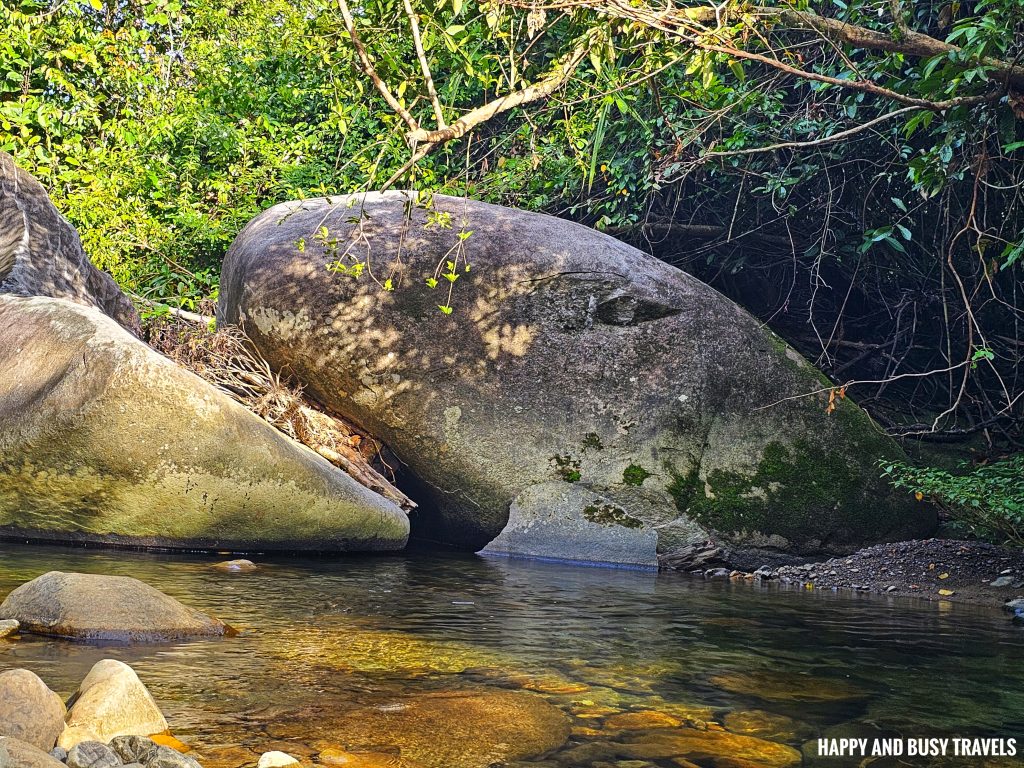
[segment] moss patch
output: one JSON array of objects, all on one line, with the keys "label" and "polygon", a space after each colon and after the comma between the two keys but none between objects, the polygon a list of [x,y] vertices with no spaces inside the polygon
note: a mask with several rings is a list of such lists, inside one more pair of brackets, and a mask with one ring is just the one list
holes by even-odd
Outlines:
[{"label": "moss patch", "polygon": [[591,522],[606,525],[617,525],[627,528],[635,529],[644,527],[642,521],[629,515],[621,508],[611,504],[591,505],[584,508],[583,513],[584,518]]},{"label": "moss patch", "polygon": [[694,469],[683,475],[676,472],[668,489],[680,510],[701,524],[726,533],[757,532],[780,535],[792,541],[854,538],[868,531],[883,531],[892,526],[886,505],[865,499],[860,486],[861,476],[852,468],[857,465],[845,457],[816,447],[803,440],[796,440],[791,447],[776,441],[768,444],[754,473],[748,474],[718,468],[711,470],[703,484]]},{"label": "moss patch", "polygon": [[641,486],[646,479],[652,474],[639,465],[631,464],[623,470],[623,481],[626,485],[633,486]]},{"label": "moss patch", "polygon": [[604,448],[604,446],[598,434],[594,432],[590,432],[583,438],[581,445],[584,450],[589,449],[600,450]]}]

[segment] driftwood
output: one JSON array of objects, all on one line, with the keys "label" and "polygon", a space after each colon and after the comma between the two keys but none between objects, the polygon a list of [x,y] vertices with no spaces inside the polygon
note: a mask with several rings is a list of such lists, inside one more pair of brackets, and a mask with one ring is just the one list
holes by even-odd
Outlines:
[{"label": "driftwood", "polygon": [[241,330],[233,327],[212,331],[205,316],[188,313],[174,313],[148,321],[146,329],[147,340],[153,348],[196,374],[290,437],[302,443],[348,474],[361,484],[388,499],[407,511],[414,509],[417,505],[393,485],[391,481],[370,464],[380,456],[381,444],[342,419],[326,412],[316,403],[304,395],[301,388],[278,375],[250,344]]},{"label": "driftwood", "polygon": [[659,554],[659,568],[685,571],[702,570],[713,567],[722,567],[727,566],[726,553],[712,541],[689,545],[669,553]]}]

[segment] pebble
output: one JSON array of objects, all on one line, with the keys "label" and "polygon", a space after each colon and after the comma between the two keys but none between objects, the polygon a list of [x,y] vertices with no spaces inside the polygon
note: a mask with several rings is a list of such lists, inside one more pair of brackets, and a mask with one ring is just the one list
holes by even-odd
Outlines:
[{"label": "pebble", "polygon": [[10,619],[0,621],[0,638],[5,638],[16,633],[20,627],[20,623],[16,620]]},{"label": "pebble", "polygon": [[1008,568],[1000,572],[1000,576],[1003,576],[1010,575],[1014,572],[1012,568]]},{"label": "pebble", "polygon": [[300,763],[297,759],[286,753],[278,751],[271,751],[263,754],[259,759],[257,768],[280,768]]},{"label": "pebble", "polygon": [[54,758],[61,762],[65,762],[67,758],[68,754],[67,750],[61,747],[55,747],[48,753]]},{"label": "pebble", "polygon": [[999,588],[1011,586],[1014,582],[1014,578],[1008,575],[1006,576],[1001,576],[997,578],[990,583],[990,586]]}]

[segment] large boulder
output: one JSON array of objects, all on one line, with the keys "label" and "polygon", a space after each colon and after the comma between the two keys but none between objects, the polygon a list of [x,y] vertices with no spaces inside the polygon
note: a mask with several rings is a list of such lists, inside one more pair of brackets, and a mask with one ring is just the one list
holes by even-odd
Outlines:
[{"label": "large boulder", "polygon": [[209,384],[149,348],[100,311],[65,300],[0,294],[0,447],[0,536],[168,547],[300,550],[382,550],[403,548],[408,534],[408,517],[398,506],[369,490],[313,452],[290,439]]},{"label": "large boulder", "polygon": [[[398,191],[280,204],[254,219],[233,243],[224,263],[219,310],[222,322],[240,323],[270,363],[295,374],[310,394],[384,440],[409,471],[406,489],[421,505],[413,533],[466,547],[482,548],[506,527],[511,502],[529,487],[561,479],[599,495],[615,510],[599,517],[612,527],[627,519],[638,536],[654,529],[663,555],[713,535],[729,545],[807,553],[848,550],[866,542],[925,534],[935,523],[934,511],[894,493],[879,477],[875,462],[900,451],[848,398],[827,413],[827,379],[750,315],[700,281],[610,237],[556,218],[438,195],[426,204]],[[563,555],[579,559],[601,559],[573,545],[573,520],[587,515],[569,515],[563,535],[552,525],[547,535],[564,539]],[[526,541],[518,553],[532,554]]]},{"label": "large boulder", "polygon": [[59,695],[52,691],[37,675],[26,669],[13,669],[0,673],[0,736],[13,738],[48,752],[53,748],[64,727],[65,706]]},{"label": "large boulder", "polygon": [[85,306],[96,307],[129,330],[137,332],[139,328],[139,317],[131,301],[124,295],[110,276],[93,267],[83,249],[78,233],[53,205],[42,185],[30,175],[16,166],[10,155],[0,151],[0,292],[26,296],[43,296],[66,299]]},{"label": "large boulder", "polygon": [[[84,742],[101,742],[105,744],[119,737],[145,737],[168,732],[168,724],[150,693],[131,667],[117,660],[105,659],[94,665],[68,703],[67,726],[59,738],[58,745],[69,750]],[[121,739],[113,745],[116,753],[120,751],[118,747],[131,742]]]},{"label": "large boulder", "polygon": [[23,584],[11,592],[0,606],[0,617],[19,620],[23,631],[38,634],[84,640],[141,641],[159,641],[228,634],[233,630],[221,621],[185,605],[145,583],[130,577],[51,571]]}]

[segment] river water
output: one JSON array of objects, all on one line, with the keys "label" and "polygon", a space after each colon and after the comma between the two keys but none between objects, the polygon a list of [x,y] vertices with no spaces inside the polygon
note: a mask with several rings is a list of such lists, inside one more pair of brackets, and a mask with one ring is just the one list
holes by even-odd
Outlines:
[{"label": "river water", "polygon": [[[544,765],[681,766],[684,755],[657,754],[632,763],[608,748],[608,742],[636,740],[645,732],[617,730],[610,719],[622,713],[654,711],[699,727],[726,728],[795,747],[823,736],[903,737],[964,736],[1024,737],[1024,633],[997,611],[919,601],[792,591],[770,586],[699,580],[678,574],[595,568],[494,558],[424,554],[376,557],[262,559],[255,573],[222,573],[209,557],[4,545],[0,549],[0,596],[49,569],[134,576],[239,628],[239,637],[162,645],[88,645],[30,637],[0,645],[0,667],[28,667],[62,695],[70,695],[95,661],[112,656],[131,664],[159,702],[176,736],[195,747],[211,766],[238,766],[270,748],[313,760],[325,744],[354,747],[339,724],[350,713],[404,706],[398,703],[447,691],[524,690],[547,701],[570,717],[574,735]],[[441,748],[448,734],[439,731],[437,757],[422,746],[410,756],[429,768],[459,765]],[[771,765],[773,761],[724,762],[713,755],[689,753],[692,766]],[[374,750],[398,756],[402,737],[386,732],[373,734]],[[860,762],[807,757],[806,765],[839,766]],[[988,765],[971,759],[953,765]]]}]

